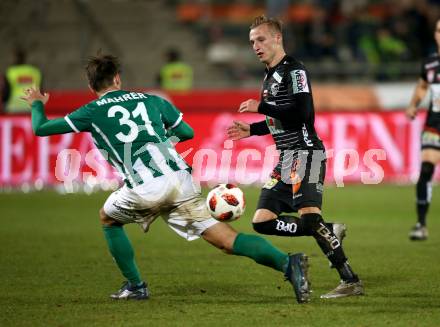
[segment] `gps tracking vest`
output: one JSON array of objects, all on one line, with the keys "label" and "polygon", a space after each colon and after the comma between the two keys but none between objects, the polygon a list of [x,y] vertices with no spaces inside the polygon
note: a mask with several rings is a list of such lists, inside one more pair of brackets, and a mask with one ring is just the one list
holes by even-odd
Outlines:
[{"label": "gps tracking vest", "polygon": [[6,105],[6,111],[10,113],[30,111],[29,106],[24,100],[19,98],[24,95],[24,89],[28,88],[33,86],[40,87],[41,81],[41,73],[39,69],[31,65],[23,64],[25,65],[14,65],[8,68],[6,74],[6,78],[10,86],[10,96],[8,101]]}]

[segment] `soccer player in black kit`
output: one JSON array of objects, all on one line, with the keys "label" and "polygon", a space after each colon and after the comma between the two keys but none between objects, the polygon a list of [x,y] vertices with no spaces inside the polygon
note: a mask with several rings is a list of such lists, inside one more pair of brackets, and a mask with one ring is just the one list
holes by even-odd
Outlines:
[{"label": "soccer player in black kit", "polygon": [[[341,283],[332,291],[321,296],[321,298],[335,298],[363,294],[363,285],[348,263],[341,244],[345,225],[325,223],[321,215],[322,196],[326,165],[325,149],[314,128],[314,108],[310,81],[305,66],[284,52],[281,23],[277,20],[261,16],[256,18],[250,28],[250,42],[260,61],[266,65],[266,74],[264,79],[260,101],[250,99],[240,104],[239,112],[251,112],[266,115],[265,120],[250,124],[237,120],[228,129],[228,137],[235,141],[250,136],[271,134],[281,157],[271,175],[271,179],[263,186],[256,211],[253,218],[253,228],[261,234],[293,237],[300,236],[313,236],[323,252],[340,275]],[[299,212],[299,218],[280,214],[284,212]]]},{"label": "soccer player in black kit", "polygon": [[440,161],[440,20],[437,20],[434,35],[435,40],[437,44],[437,52],[428,57],[422,64],[421,74],[409,106],[405,112],[410,119],[414,119],[417,113],[417,108],[430,88],[431,96],[428,113],[421,137],[421,164],[420,173],[416,188],[417,205],[416,205],[418,221],[409,234],[410,240],[426,240],[428,236],[428,231],[426,225],[426,217],[431,199],[432,191],[431,181],[434,174],[435,167]]}]

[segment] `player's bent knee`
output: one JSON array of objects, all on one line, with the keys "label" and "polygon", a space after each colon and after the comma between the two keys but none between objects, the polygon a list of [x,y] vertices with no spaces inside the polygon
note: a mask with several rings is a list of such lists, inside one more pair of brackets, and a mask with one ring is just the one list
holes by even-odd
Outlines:
[{"label": "player's bent knee", "polygon": [[324,221],[323,220],[320,214],[314,213],[307,213],[300,216],[303,221],[304,230],[307,232],[311,232],[312,233],[318,228],[320,223]]},{"label": "player's bent knee", "polygon": [[228,254],[233,254],[233,246],[237,233],[234,229],[225,223],[218,223],[204,231],[202,235],[203,239]]},{"label": "player's bent knee", "polygon": [[304,207],[299,209],[298,208],[298,212],[300,216],[301,216],[305,214],[321,214],[321,210],[317,207]]},{"label": "player's bent knee", "polygon": [[117,225],[121,225],[121,224],[112,218],[108,216],[105,212],[103,208],[102,207],[99,211],[99,215],[100,219],[102,225],[107,226]]},{"label": "player's bent knee", "polygon": [[423,149],[421,153],[421,161],[424,162],[429,162],[435,165],[440,162],[440,150],[434,149]]},{"label": "player's bent knee", "polygon": [[257,224],[255,223],[260,223],[275,219],[276,217],[277,219],[277,214],[267,209],[257,209],[255,213],[253,218],[252,223]]}]

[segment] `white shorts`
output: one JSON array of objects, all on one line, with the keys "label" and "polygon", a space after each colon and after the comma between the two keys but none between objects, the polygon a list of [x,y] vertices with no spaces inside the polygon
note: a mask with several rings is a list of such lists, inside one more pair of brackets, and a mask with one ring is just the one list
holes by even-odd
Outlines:
[{"label": "white shorts", "polygon": [[206,207],[205,201],[201,196],[199,188],[195,185],[189,172],[183,170],[178,172],[171,178],[168,176],[162,176],[158,177],[146,184],[142,184],[130,190],[126,185],[111,194],[104,204],[104,210],[107,215],[120,223],[125,224],[137,222],[143,228],[144,232],[148,231],[149,227],[158,216],[161,216],[171,229],[181,236],[189,240],[193,240],[199,238],[204,231],[219,222],[211,217]]}]

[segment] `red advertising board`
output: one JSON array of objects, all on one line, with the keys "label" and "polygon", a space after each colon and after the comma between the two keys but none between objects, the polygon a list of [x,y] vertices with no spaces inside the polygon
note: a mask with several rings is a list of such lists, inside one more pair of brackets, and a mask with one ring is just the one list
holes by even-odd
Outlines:
[{"label": "red advertising board", "polygon": [[[348,182],[375,184],[382,182],[405,182],[414,181],[417,177],[420,161],[420,136],[425,115],[421,115],[414,121],[410,123],[402,112],[385,113],[371,112],[362,113],[318,113],[315,125],[326,146],[328,156],[326,182],[341,186]],[[30,116],[1,116],[0,121],[0,187],[15,186],[25,183],[38,183],[42,185],[51,185],[61,183],[66,178],[84,182],[92,176],[98,177],[99,182],[113,180],[117,176],[94,147],[89,133],[69,134],[47,137],[35,137],[32,133]],[[199,181],[211,184],[226,181],[242,184],[260,184],[264,182],[277,160],[277,154],[270,136],[252,137],[234,142],[226,139],[226,128],[233,120],[258,121],[262,117],[254,114],[237,114],[229,112],[205,112],[198,111],[184,113],[184,119],[195,129],[195,139],[178,144],[178,150],[194,168],[194,175]],[[439,170],[435,178],[439,180]]]}]

